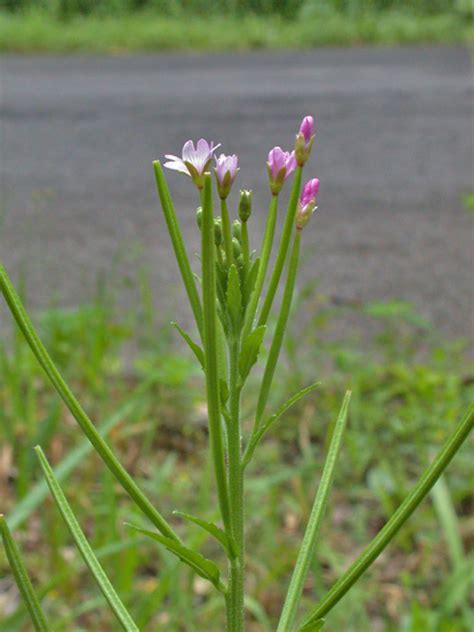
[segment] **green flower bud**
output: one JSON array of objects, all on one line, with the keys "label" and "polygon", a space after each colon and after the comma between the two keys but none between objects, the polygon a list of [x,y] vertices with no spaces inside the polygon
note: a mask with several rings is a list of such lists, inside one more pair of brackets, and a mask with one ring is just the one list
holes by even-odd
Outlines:
[{"label": "green flower bud", "polygon": [[223,239],[222,230],[222,222],[220,217],[214,219],[214,234],[215,244],[218,248],[222,243]]},{"label": "green flower bud", "polygon": [[234,257],[236,260],[241,254],[241,246],[238,240],[234,237],[232,240],[232,244]]},{"label": "green flower bud", "polygon": [[233,223],[232,227],[232,231],[233,237],[235,237],[239,242],[240,243],[241,242],[241,238],[242,228],[240,221],[236,219]]},{"label": "green flower bud", "polygon": [[242,222],[246,222],[249,218],[251,214],[252,208],[252,190],[241,190],[240,193],[239,209],[238,211],[239,217]]},{"label": "green flower bud", "polygon": [[202,214],[203,212],[202,207],[198,207],[196,210],[196,218],[197,224],[200,230],[201,230],[202,226]]}]

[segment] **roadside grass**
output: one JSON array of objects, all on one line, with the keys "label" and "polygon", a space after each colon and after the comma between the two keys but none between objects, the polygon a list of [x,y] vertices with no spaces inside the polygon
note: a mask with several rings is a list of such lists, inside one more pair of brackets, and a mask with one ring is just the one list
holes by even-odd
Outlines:
[{"label": "roadside grass", "polygon": [[119,15],[77,15],[63,20],[44,11],[30,10],[13,13],[0,10],[0,51],[12,53],[97,53],[120,54],[136,52],[173,51],[235,51],[257,49],[307,49],[322,46],[354,46],[367,44],[384,45],[433,43],[444,44],[460,43],[473,40],[473,23],[457,12],[426,15],[404,10],[367,11],[348,15],[331,10],[327,12],[311,12],[294,20],[286,20],[276,15],[259,16],[250,14],[221,16],[215,15],[165,16],[148,11]]},{"label": "roadside grass", "polygon": [[[285,361],[280,363],[271,405],[276,407],[288,394],[319,378],[323,385],[286,415],[259,448],[248,484],[249,547],[258,554],[250,558],[248,618],[250,632],[273,631],[317,484],[328,434],[346,387],[353,390],[353,401],[330,510],[325,523],[317,558],[304,591],[303,609],[312,605],[397,506],[474,395],[473,370],[463,356],[463,342],[443,343],[429,324],[404,302],[340,305],[309,286],[300,291],[294,312],[310,314],[304,323],[294,324],[286,341]],[[104,566],[141,630],[222,630],[220,602],[204,581],[195,578],[171,556],[127,530],[122,523],[142,521],[85,441],[45,381],[19,334],[15,332],[0,349],[0,510],[7,515],[24,550],[27,564],[57,632],[116,629],[47,493],[38,493],[41,476],[31,448],[39,442],[61,472],[64,489]],[[198,530],[170,515],[175,508],[211,519],[216,519],[211,472],[206,465],[206,423],[201,374],[192,357],[170,333],[170,328],[156,326],[148,284],[143,277],[137,288],[134,314],[118,310],[112,292],[102,289],[94,302],[71,311],[53,308],[34,316],[50,352],[95,421],[109,426],[108,437],[138,482],[190,543],[219,559],[220,552]],[[469,479],[472,461],[467,446],[458,454],[446,477],[363,581],[328,618],[328,630],[398,632],[469,632],[473,614],[468,595],[473,586],[469,548],[474,532],[468,516],[473,499]],[[0,550],[0,627],[3,632],[21,632],[27,619]],[[351,319],[351,334],[341,335],[340,320]],[[251,383],[243,402],[250,412],[254,395]]]}]

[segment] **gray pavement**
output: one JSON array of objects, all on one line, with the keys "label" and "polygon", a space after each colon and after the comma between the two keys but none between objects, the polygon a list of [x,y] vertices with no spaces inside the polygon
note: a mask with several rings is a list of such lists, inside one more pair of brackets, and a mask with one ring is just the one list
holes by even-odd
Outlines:
[{"label": "gray pavement", "polygon": [[[28,271],[30,304],[44,306],[55,293],[64,305],[74,305],[93,293],[98,274],[109,273],[119,263],[123,272],[144,264],[150,271],[158,307],[168,319],[170,305],[184,310],[181,290],[175,286],[176,268],[156,197],[151,162],[167,153],[178,153],[185,139],[203,137],[222,143],[224,151],[241,155],[238,184],[255,190],[254,244],[263,226],[267,192],[265,162],[267,150],[276,143],[289,148],[301,116],[311,112],[317,117],[318,137],[307,174],[321,179],[320,210],[305,232],[303,277],[320,277],[322,290],[343,300],[380,300],[391,296],[411,301],[449,337],[469,334],[472,304],[472,216],[463,208],[462,197],[472,189],[472,83],[469,53],[461,48],[389,49],[325,50],[303,53],[272,52],[208,56],[91,57],[51,58],[5,57],[1,62],[1,202],[0,253],[5,264],[16,278],[21,268]],[[194,221],[195,193],[188,179],[170,172],[169,178],[191,250],[198,247]]]}]

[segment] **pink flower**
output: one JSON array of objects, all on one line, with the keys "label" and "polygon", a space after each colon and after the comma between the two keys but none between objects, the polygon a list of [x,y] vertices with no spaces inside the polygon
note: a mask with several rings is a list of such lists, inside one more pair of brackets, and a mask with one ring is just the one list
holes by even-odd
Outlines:
[{"label": "pink flower", "polygon": [[296,136],[295,147],[295,153],[297,164],[302,167],[309,158],[314,141],[315,136],[314,129],[314,120],[312,116],[308,115],[303,118],[298,132]]},{"label": "pink flower", "polygon": [[306,145],[308,145],[311,139],[314,134],[314,120],[312,116],[309,115],[304,117],[300,126],[299,132],[303,135]]},{"label": "pink flower", "polygon": [[233,155],[227,156],[222,154],[217,158],[215,158],[216,162],[215,172],[219,194],[221,199],[225,199],[229,194],[232,185],[239,169],[238,164],[238,155]]},{"label": "pink flower", "polygon": [[320,183],[319,179],[315,178],[308,181],[304,187],[301,193],[300,198],[300,203],[303,207],[307,205],[316,200],[319,189]]},{"label": "pink flower", "polygon": [[199,139],[195,147],[192,140],[188,140],[183,146],[181,158],[173,155],[168,155],[164,156],[169,160],[163,165],[170,169],[184,173],[190,176],[198,187],[202,189],[203,183],[203,174],[208,168],[215,151],[220,145],[214,146],[213,142],[209,143],[204,139]]},{"label": "pink flower", "polygon": [[270,189],[274,195],[279,194],[284,182],[296,167],[296,161],[294,151],[292,152],[284,151],[278,146],[269,151],[267,165],[270,182]]},{"label": "pink flower", "polygon": [[318,179],[315,178],[308,181],[304,187],[301,193],[296,216],[296,227],[299,231],[306,225],[316,209],[317,197],[319,190],[320,183]]}]

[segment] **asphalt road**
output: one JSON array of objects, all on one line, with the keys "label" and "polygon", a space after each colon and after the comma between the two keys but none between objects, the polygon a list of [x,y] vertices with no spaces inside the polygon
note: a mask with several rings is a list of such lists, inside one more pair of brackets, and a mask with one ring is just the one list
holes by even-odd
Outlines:
[{"label": "asphalt road", "polygon": [[[322,290],[343,300],[381,300],[392,296],[413,302],[423,314],[433,319],[444,336],[468,335],[472,312],[472,217],[463,206],[462,197],[472,189],[472,83],[469,53],[461,48],[325,50],[305,53],[274,52],[210,56],[88,57],[35,58],[5,57],[1,62],[1,259],[16,278],[22,268],[28,272],[30,305],[46,305],[55,294],[64,305],[73,305],[93,294],[98,274],[107,274],[112,284],[118,271],[131,273],[139,266],[147,266],[156,289],[155,299],[165,319],[176,306],[186,318],[174,260],[156,197],[151,162],[167,153],[178,153],[185,139],[203,137],[221,142],[226,153],[238,153],[242,161],[238,184],[255,190],[254,244],[263,227],[267,192],[265,162],[267,152],[274,144],[290,147],[301,116],[312,112],[317,118],[318,138],[307,175],[321,178],[320,210],[305,232],[303,278],[320,277]],[[185,177],[170,172],[169,178],[191,250],[198,248],[193,209],[197,203],[194,189]]]}]

